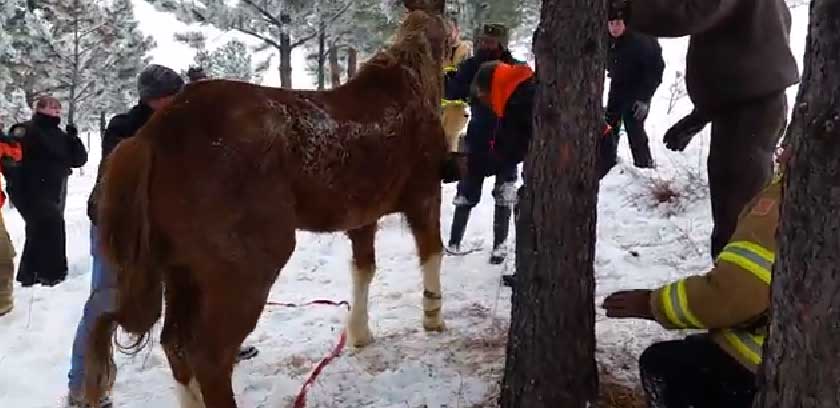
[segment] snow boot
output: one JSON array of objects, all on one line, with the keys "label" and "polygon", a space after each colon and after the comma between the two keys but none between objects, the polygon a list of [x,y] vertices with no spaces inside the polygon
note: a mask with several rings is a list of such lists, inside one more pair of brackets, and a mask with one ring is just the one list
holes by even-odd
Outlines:
[{"label": "snow boot", "polygon": [[496,265],[503,263],[507,255],[503,245],[508,237],[510,221],[512,211],[510,207],[506,206],[498,205],[495,207],[493,225],[493,249],[490,258],[490,263]]},{"label": "snow boot", "polygon": [[470,215],[472,207],[462,205],[458,205],[455,209],[451,226],[449,243],[446,248],[446,252],[451,255],[461,255],[460,244],[463,238]]},{"label": "snow boot", "polygon": [[94,404],[94,405],[86,403],[82,397],[75,396],[72,395],[68,395],[66,408],[113,408],[113,403],[110,396],[106,395],[101,398],[98,404]]},{"label": "snow boot", "polygon": [[237,363],[244,360],[248,360],[253,358],[259,354],[259,350],[253,346],[244,346],[246,347],[241,347],[236,357],[236,361]]}]

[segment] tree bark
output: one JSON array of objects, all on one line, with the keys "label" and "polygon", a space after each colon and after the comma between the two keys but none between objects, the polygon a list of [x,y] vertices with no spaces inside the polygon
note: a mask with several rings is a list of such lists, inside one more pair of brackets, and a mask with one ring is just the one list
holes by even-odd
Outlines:
[{"label": "tree bark", "polygon": [[813,0],[810,6],[810,19],[802,82],[789,131],[793,149],[793,156],[785,177],[779,236],[779,253],[775,265],[772,286],[771,323],[759,379],[761,387],[753,405],[758,408],[835,408],[840,406],[840,315],[840,194],[840,75],[836,69],[840,57],[840,0]]},{"label": "tree bark", "polygon": [[325,25],[323,21],[321,21],[319,29],[319,33],[318,42],[319,46],[318,53],[317,90],[325,90],[326,53],[326,30]]},{"label": "tree bark", "polygon": [[278,50],[280,55],[280,64],[279,69],[282,88],[292,88],[292,49],[291,40],[288,34],[284,33],[280,37],[280,49]]},{"label": "tree bark", "polygon": [[502,408],[572,408],[595,407],[598,383],[594,353],[595,349],[594,328],[595,323],[593,267],[598,183],[595,172],[596,138],[601,129],[604,61],[606,57],[605,30],[606,15],[604,3],[585,0],[543,0],[540,24],[535,35],[536,66],[538,87],[534,108],[534,135],[525,165],[524,185],[518,210],[516,257],[517,282],[512,303],[512,316],[500,402]]},{"label": "tree bark", "polygon": [[355,76],[357,69],[357,65],[358,53],[357,49],[353,47],[349,47],[347,55],[347,79],[348,81]]},{"label": "tree bark", "polygon": [[330,75],[331,88],[338,88],[341,84],[341,72],[339,62],[338,52],[338,48],[335,43],[330,45],[328,54]]}]

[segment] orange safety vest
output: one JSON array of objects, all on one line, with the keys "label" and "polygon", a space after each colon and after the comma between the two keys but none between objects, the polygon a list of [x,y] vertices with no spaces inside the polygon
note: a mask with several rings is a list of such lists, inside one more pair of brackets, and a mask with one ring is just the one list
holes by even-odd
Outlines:
[{"label": "orange safety vest", "polygon": [[[0,142],[0,159],[7,157],[9,157],[16,162],[20,162],[22,159],[22,149],[20,143],[14,142]],[[0,179],[0,208],[4,205],[7,197],[5,193],[2,188],[2,182]]]}]

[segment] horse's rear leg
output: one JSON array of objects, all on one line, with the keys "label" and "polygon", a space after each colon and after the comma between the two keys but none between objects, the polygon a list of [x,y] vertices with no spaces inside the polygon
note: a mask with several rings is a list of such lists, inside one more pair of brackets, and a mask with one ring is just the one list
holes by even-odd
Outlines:
[{"label": "horse's rear leg", "polygon": [[348,324],[348,340],[353,347],[362,347],[370,343],[372,338],[368,323],[368,305],[369,287],[375,272],[375,250],[374,245],[376,229],[376,223],[354,230],[348,231],[347,234],[352,243],[352,292],[351,309]]},{"label": "horse's rear leg", "polygon": [[194,304],[197,300],[194,296],[195,291],[191,286],[189,278],[189,271],[185,268],[174,268],[165,274],[167,290],[165,291],[166,303],[164,324],[161,336],[161,344],[165,353],[177,385],[178,400],[180,408],[205,408],[203,398],[186,355],[186,348],[191,342],[193,317],[189,313],[198,309]]},{"label": "horse's rear leg", "polygon": [[446,328],[442,316],[442,296],[440,278],[442,246],[440,235],[440,201],[428,200],[427,205],[419,205],[405,213],[409,225],[415,240],[423,276],[423,328],[430,331],[441,331]]}]

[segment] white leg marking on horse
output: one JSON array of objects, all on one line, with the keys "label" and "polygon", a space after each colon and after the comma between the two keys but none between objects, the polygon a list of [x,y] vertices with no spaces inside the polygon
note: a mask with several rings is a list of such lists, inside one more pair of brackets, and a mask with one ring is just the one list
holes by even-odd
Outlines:
[{"label": "white leg marking on horse", "polygon": [[202,395],[197,381],[194,376],[190,381],[188,387],[180,383],[177,383],[178,397],[181,408],[205,408]]},{"label": "white leg marking on horse", "polygon": [[371,342],[372,336],[368,324],[368,301],[369,287],[373,277],[374,271],[373,267],[366,269],[362,269],[352,265],[352,293],[351,308],[348,325],[348,339],[351,345],[355,347],[362,347],[367,345]]},{"label": "white leg marking on horse", "polygon": [[427,259],[421,266],[423,277],[423,284],[424,288],[423,299],[423,310],[424,314],[423,325],[426,330],[435,331],[442,331],[445,327],[441,312],[442,306],[442,302],[440,278],[441,262],[442,261],[441,254],[434,254]]}]

